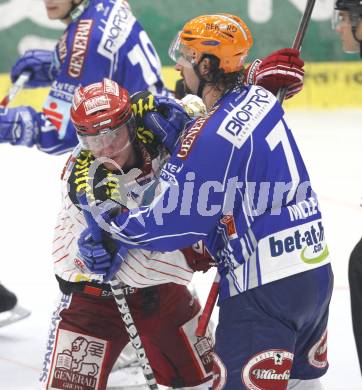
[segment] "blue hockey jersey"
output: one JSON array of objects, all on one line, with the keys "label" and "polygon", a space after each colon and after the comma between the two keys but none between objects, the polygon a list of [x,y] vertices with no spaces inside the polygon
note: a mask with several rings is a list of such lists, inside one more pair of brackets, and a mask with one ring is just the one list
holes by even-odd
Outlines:
[{"label": "blue hockey jersey", "polygon": [[214,106],[207,116],[198,118],[187,130],[177,149],[163,169],[154,201],[149,206],[118,215],[112,223],[113,232],[120,240],[121,245],[164,251],[169,251],[188,246],[199,240],[203,240],[207,248],[216,261],[220,275],[220,298],[224,299],[261,285],[324,265],[330,261],[317,196],[312,189],[307,171],[290,129],[285,121],[283,109],[274,96],[261,87],[253,86],[238,86],[224,95]]},{"label": "blue hockey jersey", "polygon": [[166,94],[161,77],[161,64],[155,49],[149,37],[132,13],[128,3],[122,0],[91,0],[89,5],[80,16],[67,27],[56,47],[56,54],[60,69],[57,79],[52,83],[50,92],[43,108],[43,113],[38,113],[34,119],[38,122],[40,133],[37,143],[38,149],[51,154],[60,154],[70,150],[78,143],[75,131],[70,120],[70,109],[73,95],[76,88],[81,85],[87,85],[101,80],[105,77],[111,78],[123,86],[132,94],[138,91],[148,89],[155,94]]}]

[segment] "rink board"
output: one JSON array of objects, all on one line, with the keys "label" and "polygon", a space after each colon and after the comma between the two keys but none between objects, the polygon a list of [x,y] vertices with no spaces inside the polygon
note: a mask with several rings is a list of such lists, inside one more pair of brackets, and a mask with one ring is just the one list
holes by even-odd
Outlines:
[{"label": "rink board", "polygon": [[[357,62],[315,62],[306,64],[306,70],[305,85],[302,92],[291,100],[285,102],[285,109],[317,109],[358,108],[362,107],[362,61]],[[35,108],[39,110],[48,92],[47,88],[42,88],[35,90],[24,90],[17,96],[12,105],[25,105],[30,104]],[[178,73],[171,67],[163,67],[163,77],[168,88],[172,89],[178,77]],[[7,74],[0,74],[0,96],[4,96],[10,85],[10,81]]]}]

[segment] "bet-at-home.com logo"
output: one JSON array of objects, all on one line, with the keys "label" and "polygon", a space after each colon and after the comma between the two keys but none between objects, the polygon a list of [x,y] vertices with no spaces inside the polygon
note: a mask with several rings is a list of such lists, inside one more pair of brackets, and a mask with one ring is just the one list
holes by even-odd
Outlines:
[{"label": "bet-at-home.com logo", "polygon": [[284,254],[287,254],[296,251],[300,252],[300,257],[302,261],[308,264],[316,264],[321,262],[327,258],[329,254],[328,248],[324,241],[324,228],[321,221],[315,221],[317,222],[304,225],[293,230],[289,228],[288,232],[292,234],[287,235],[282,238],[279,236],[273,236],[269,238],[270,253],[272,258],[276,258]]}]

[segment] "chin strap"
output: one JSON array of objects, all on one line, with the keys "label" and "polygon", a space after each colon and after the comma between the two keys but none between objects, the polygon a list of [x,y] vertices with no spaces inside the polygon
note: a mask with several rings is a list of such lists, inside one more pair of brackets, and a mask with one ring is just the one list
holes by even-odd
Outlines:
[{"label": "chin strap", "polygon": [[84,0],[79,4],[78,5],[74,3],[74,0],[72,0],[72,6],[70,10],[62,19],[63,20],[67,19],[70,17],[72,21],[76,20],[85,10],[88,7],[90,0]]}]

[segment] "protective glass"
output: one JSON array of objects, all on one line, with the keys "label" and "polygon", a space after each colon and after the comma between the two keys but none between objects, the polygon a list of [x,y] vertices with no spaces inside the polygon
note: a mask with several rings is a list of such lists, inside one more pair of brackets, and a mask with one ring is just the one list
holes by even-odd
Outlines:
[{"label": "protective glass", "polygon": [[185,45],[181,44],[181,40],[180,36],[181,32],[179,32],[174,39],[171,44],[168,51],[169,57],[178,64],[184,67],[192,68],[196,63],[196,51],[191,48]]},{"label": "protective glass", "polygon": [[134,118],[131,118],[127,123],[119,127],[112,129],[109,128],[101,130],[98,134],[93,135],[77,133],[78,139],[83,149],[96,153],[111,147],[116,147],[120,149],[119,152],[133,142],[135,135],[135,127]]},{"label": "protective glass", "polygon": [[337,30],[339,28],[351,26],[351,21],[349,15],[347,11],[334,10],[334,13],[332,19],[332,28],[333,30]]}]

